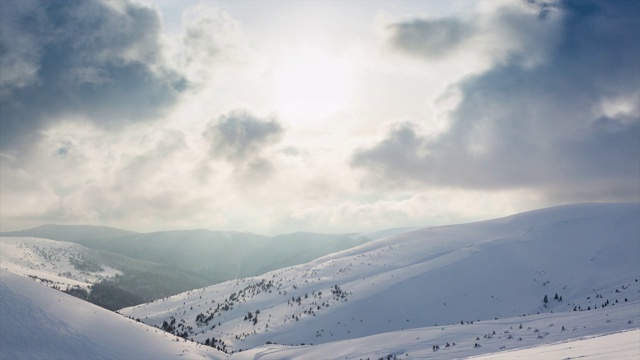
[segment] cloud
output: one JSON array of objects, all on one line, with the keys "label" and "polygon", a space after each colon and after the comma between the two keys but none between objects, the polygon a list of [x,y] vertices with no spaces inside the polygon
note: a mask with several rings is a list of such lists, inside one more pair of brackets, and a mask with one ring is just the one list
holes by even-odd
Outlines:
[{"label": "cloud", "polygon": [[[320,201],[313,205],[291,211],[285,221],[287,227],[302,228],[322,232],[327,226],[337,231],[370,231],[387,228],[411,226],[423,227],[450,224],[453,218],[460,222],[477,221],[529,210],[533,204],[539,206],[539,199],[532,193],[520,190],[502,190],[489,195],[485,191],[479,190],[447,189],[435,189],[431,188],[426,191],[412,191],[387,198],[382,197],[375,200],[359,201],[351,199],[327,203]],[[521,199],[514,203],[514,198]]]},{"label": "cloud", "polygon": [[474,26],[459,19],[451,18],[443,18],[441,19],[416,19],[406,22],[401,22],[389,25],[388,28],[391,34],[388,40],[391,45],[397,49],[413,55],[430,58],[438,58],[449,54],[464,43],[474,33]]},{"label": "cloud", "polygon": [[232,163],[247,176],[270,173],[273,168],[269,160],[264,158],[263,151],[268,147],[280,141],[284,131],[280,123],[273,119],[262,119],[244,111],[236,111],[220,116],[216,121],[210,122],[203,135],[210,144],[210,155],[215,158],[222,158]]},{"label": "cloud", "polygon": [[[199,219],[202,212],[208,213],[212,202],[211,189],[222,189],[225,183],[210,188],[210,183],[200,184],[192,175],[196,165],[190,161],[205,156],[201,150],[189,142],[188,134],[165,125],[152,127],[145,124],[129,127],[126,132],[107,132],[88,123],[62,122],[43,133],[42,140],[32,146],[28,157],[17,159],[5,154],[0,155],[0,176],[2,180],[0,208],[3,218],[3,226],[26,227],[44,223],[102,223],[125,227],[145,227],[153,224],[172,223],[176,226],[183,226],[187,219]],[[216,201],[226,202],[225,194],[216,194]]]},{"label": "cloud", "polygon": [[212,64],[218,65],[225,60],[229,60],[233,63],[245,61],[247,57],[243,53],[245,40],[240,23],[234,19],[225,11],[202,4],[186,9],[183,15],[184,30],[181,38],[182,48],[181,56],[183,60],[182,66],[191,83],[205,85],[211,76],[215,68]]},{"label": "cloud", "polygon": [[11,1],[3,4],[0,19],[0,107],[1,111],[0,134],[0,148],[5,149],[14,147],[61,118],[75,117],[86,118],[103,127],[117,127],[127,123],[155,118],[176,101],[177,97],[187,86],[185,79],[175,70],[166,66],[160,39],[162,27],[158,13],[152,8],[134,2],[111,2],[92,0],[83,2]]},{"label": "cloud", "polygon": [[[636,1],[608,2],[564,1],[554,8],[544,7],[544,13],[531,14],[534,21],[544,24],[556,12],[561,12],[561,26],[552,45],[543,56],[531,62],[527,57],[528,42],[536,45],[541,41],[531,34],[519,48],[517,53],[480,74],[466,78],[455,86],[461,95],[460,103],[450,114],[450,127],[437,138],[423,136],[420,124],[400,124],[387,131],[383,139],[354,153],[350,163],[354,167],[364,169],[380,183],[429,185],[476,189],[523,188],[535,189],[558,201],[615,200],[640,199],[640,147],[637,142],[640,137],[640,33],[632,29],[640,29],[640,6]],[[508,26],[503,32],[522,33],[528,22],[504,21],[514,11],[499,11],[496,16]]]},{"label": "cloud", "polygon": [[[463,59],[470,63],[475,63],[476,69],[485,69],[485,63],[491,64],[518,61],[527,66],[532,66],[542,61],[548,50],[556,44],[556,36],[562,17],[557,5],[553,2],[527,0],[516,6],[508,6],[500,5],[490,11],[478,11],[471,16],[464,17],[432,18],[417,18],[396,22],[386,27],[387,45],[396,52],[432,62],[457,62]],[[461,71],[459,63],[457,71]]]}]

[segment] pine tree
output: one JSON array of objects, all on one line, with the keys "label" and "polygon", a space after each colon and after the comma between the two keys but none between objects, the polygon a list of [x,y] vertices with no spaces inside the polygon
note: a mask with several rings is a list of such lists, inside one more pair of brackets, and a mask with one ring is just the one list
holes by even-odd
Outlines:
[{"label": "pine tree", "polygon": [[543,301],[546,305],[548,303],[548,299],[547,295],[545,295]]}]

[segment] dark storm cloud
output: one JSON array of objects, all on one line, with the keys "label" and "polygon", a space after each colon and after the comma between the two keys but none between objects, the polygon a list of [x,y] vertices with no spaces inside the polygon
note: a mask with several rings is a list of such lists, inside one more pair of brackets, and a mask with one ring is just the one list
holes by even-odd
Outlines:
[{"label": "dark storm cloud", "polygon": [[[211,143],[210,151],[212,156],[225,158],[230,161],[243,163],[248,160],[255,160],[259,157],[262,150],[269,145],[279,141],[284,131],[280,124],[275,119],[262,119],[242,111],[235,111],[221,117],[216,121],[210,123],[205,131],[204,135]],[[262,162],[253,162],[260,165],[263,169],[266,165]]]},{"label": "dark storm cloud", "polygon": [[[412,127],[404,125],[391,130],[381,142],[355,153],[352,159],[352,166],[366,168],[381,181],[394,182],[414,181],[418,183],[481,189],[526,187],[540,189],[550,196],[564,193],[565,200],[585,199],[584,194],[589,193],[592,200],[612,199],[620,200],[640,198],[640,120],[639,116],[640,72],[640,1],[599,2],[565,1],[557,6],[564,16],[558,43],[549,51],[544,62],[533,66],[523,66],[522,54],[480,75],[468,78],[457,85],[462,95],[462,101],[451,114],[452,123],[449,131],[435,139],[423,137]],[[601,111],[607,101],[626,103],[626,111]],[[547,21],[549,8],[544,16],[538,15],[538,21]],[[507,22],[516,28],[518,22]]]},{"label": "dark storm cloud", "polygon": [[415,19],[411,21],[393,24],[388,27],[391,33],[389,41],[391,45],[400,50],[411,54],[431,58],[438,58],[448,54],[464,42],[473,32],[473,26],[460,20],[451,18],[426,20],[427,19]]},{"label": "dark storm cloud", "polygon": [[158,116],[165,108],[173,103],[187,84],[180,74],[167,68],[163,63],[160,39],[161,26],[159,16],[153,9],[137,4],[126,2],[108,3],[96,0],[86,1],[8,1],[2,3],[0,14],[0,148],[5,149],[13,146],[62,116],[84,116],[102,126],[111,127]]}]

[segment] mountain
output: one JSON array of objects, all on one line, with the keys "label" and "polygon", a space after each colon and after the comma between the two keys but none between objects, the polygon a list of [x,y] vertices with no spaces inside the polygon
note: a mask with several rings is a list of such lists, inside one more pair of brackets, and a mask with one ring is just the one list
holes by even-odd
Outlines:
[{"label": "mountain", "polygon": [[[41,236],[61,242],[77,244],[82,245],[82,253],[101,264],[110,266],[122,271],[116,276],[111,276],[108,280],[86,281],[84,283],[99,283],[96,294],[101,293],[100,299],[88,298],[92,302],[113,310],[126,306],[154,300],[184,291],[243,277],[261,274],[273,270],[310,261],[327,254],[346,249],[371,241],[367,235],[296,233],[270,237],[245,232],[215,231],[201,229],[140,233],[106,227],[90,226],[45,225],[35,228],[7,233],[5,238],[35,239],[32,236]],[[60,282],[57,272],[45,278]],[[50,259],[42,257],[37,262],[47,264]],[[82,297],[83,293],[73,292]]]},{"label": "mountain", "polygon": [[256,275],[284,267],[307,262],[327,254],[357,246],[371,240],[369,238],[336,234],[298,233],[271,237],[243,232],[225,232],[199,229],[146,233],[112,237],[77,239],[73,241],[89,248],[103,250],[133,258],[164,264],[195,273],[207,279],[212,284],[236,278]]},{"label": "mountain", "polygon": [[[441,359],[464,358],[481,355],[480,359],[549,358],[577,358],[582,357],[628,359],[637,359],[640,354],[640,346],[638,342],[640,314],[637,310],[640,303],[632,302],[590,311],[562,313],[548,313],[523,317],[477,322],[471,324],[409,329],[355,339],[330,342],[321,345],[289,346],[270,344],[229,355],[175,336],[55,291],[24,277],[0,269],[0,359],[171,359],[175,358],[196,359],[356,359],[360,358],[381,359]],[[475,342],[483,345],[475,348]]]},{"label": "mountain", "polygon": [[24,277],[0,269],[0,358],[5,359],[176,359],[223,359],[224,355],[214,349],[179,339],[174,336],[44,286]]},{"label": "mountain", "polygon": [[539,210],[490,221],[420,229],[395,235],[332,254],[307,263],[248,278],[239,279],[121,310],[123,314],[141,319],[146,323],[203,343],[212,338],[228,352],[251,349],[271,343],[292,345],[309,344],[319,345],[418,328],[456,326],[451,341],[465,343],[470,335],[468,326],[473,322],[519,317],[528,318],[537,314],[583,312],[587,316],[600,310],[631,304],[636,311],[640,300],[640,204],[578,204]]},{"label": "mountain", "polygon": [[58,225],[48,224],[28,229],[10,232],[6,232],[0,233],[0,236],[13,237],[33,237],[72,242],[76,242],[80,240],[95,238],[101,238],[123,236],[136,234],[136,232],[109,227],[104,226],[82,225]]},{"label": "mountain", "polygon": [[0,237],[0,267],[17,274],[28,276],[57,289],[68,292],[93,303],[112,310],[145,302],[175,294],[191,289],[208,285],[204,279],[185,271],[165,265],[134,259],[104,251],[90,249],[74,243],[28,237]]},{"label": "mountain", "polygon": [[103,262],[97,262],[95,252],[77,244],[62,242],[46,239],[26,237],[0,237],[0,264],[4,269],[20,275],[28,276],[45,282],[59,289],[64,290],[74,287],[87,289],[91,284],[123,274],[121,271],[107,265]]}]

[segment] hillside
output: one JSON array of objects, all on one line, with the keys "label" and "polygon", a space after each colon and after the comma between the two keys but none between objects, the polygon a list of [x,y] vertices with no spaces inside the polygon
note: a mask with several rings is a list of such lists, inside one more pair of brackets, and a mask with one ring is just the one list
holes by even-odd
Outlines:
[{"label": "hillside", "polygon": [[117,275],[122,275],[121,271],[93,260],[92,251],[77,244],[56,241],[47,239],[26,237],[0,237],[0,266],[6,270],[17,274],[31,277],[42,281],[61,290],[66,290],[73,287],[87,289],[90,285]]},{"label": "hillside", "polygon": [[213,349],[180,339],[171,335],[44,286],[24,277],[0,269],[0,341],[0,358],[5,359],[171,359],[221,359],[225,356]]},{"label": "hillside", "polygon": [[[640,322],[639,301],[589,312],[562,312],[484,321],[463,325],[459,324],[433,327],[409,329],[379,334],[361,338],[337,341],[316,345],[294,346],[266,345],[233,354],[230,359],[252,359],[269,360],[292,359],[304,360],[327,359],[386,359],[390,354],[392,359],[458,359],[470,357],[484,359],[561,359],[578,358],[590,355],[596,358],[637,359],[640,352]],[[618,339],[614,342],[610,337]]]},{"label": "hillside", "polygon": [[203,343],[216,339],[216,345],[230,352],[254,348],[269,343],[294,345],[321,344],[417,328],[456,325],[463,328],[473,322],[562,312],[590,314],[603,307],[607,308],[633,302],[636,310],[640,299],[640,226],[640,204],[581,204],[545,209],[484,222],[422,229],[399,234],[320,258],[309,263],[271,272],[260,276],[232,281],[121,310],[122,313]]},{"label": "hillside", "polygon": [[77,244],[46,239],[27,237],[0,237],[0,267],[14,273],[31,277],[57,289],[68,292],[93,303],[112,310],[149,301],[207,285],[205,280],[184,271],[164,265],[130,258],[104,251],[89,249]]},{"label": "hillside", "polygon": [[599,359],[634,360],[640,358],[640,330],[636,330],[604,335],[597,335],[590,337],[574,339],[567,341],[508,352],[496,353],[474,358],[480,360],[488,360],[535,359],[548,358],[567,359],[586,358]]},{"label": "hillside", "polygon": [[191,359],[358,359],[367,357],[371,359],[424,359],[428,358],[449,359],[483,355],[482,359],[545,358],[573,358],[589,356],[597,358],[636,359],[640,353],[639,325],[640,321],[639,302],[632,302],[587,312],[552,313],[445,326],[401,330],[357,339],[338,341],[312,346],[265,345],[229,356],[206,346],[194,344],[133,320],[122,317],[61,293],[53,291],[31,280],[0,269],[0,358],[15,359],[21,358],[36,359],[64,358],[101,359],[123,358],[132,359],[171,359],[175,357]]},{"label": "hillside", "polygon": [[371,240],[367,237],[329,234],[297,233],[271,237],[243,232],[224,232],[199,229],[157,232],[114,237],[78,239],[72,241],[89,248],[107,251],[129,257],[167,265],[195,273],[208,280],[210,285],[231,279],[262,274],[269,271],[310,261],[322,256],[362,244]]}]

